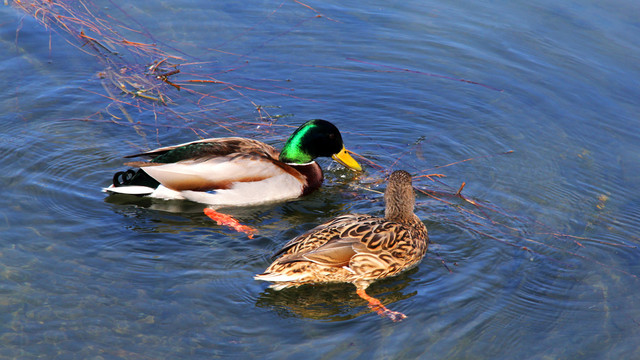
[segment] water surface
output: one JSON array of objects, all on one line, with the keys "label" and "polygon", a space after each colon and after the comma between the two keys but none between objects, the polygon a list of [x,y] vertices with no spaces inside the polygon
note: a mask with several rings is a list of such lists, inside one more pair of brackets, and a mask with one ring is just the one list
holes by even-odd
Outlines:
[{"label": "water surface", "polygon": [[[0,66],[4,91],[0,95],[0,146],[3,198],[0,214],[0,358],[156,359],[161,358],[433,358],[514,359],[634,358],[640,354],[639,262],[640,176],[639,89],[640,71],[639,6],[635,1],[512,2],[283,2],[261,1],[219,3],[150,1],[140,4],[96,1],[86,4],[92,15],[129,41],[154,45],[182,70],[170,80],[213,79],[230,84],[192,83],[179,90],[164,84],[169,106],[119,92],[108,79],[109,70],[131,75],[163,59],[113,43],[118,54],[106,56],[54,24],[44,25],[20,9],[0,6]],[[325,188],[295,202],[226,210],[244,223],[260,230],[255,239],[214,224],[201,213],[202,205],[106,197],[100,190],[122,166],[125,154],[209,136],[247,135],[280,147],[292,128],[311,118],[325,118],[339,125],[348,148],[368,159],[365,173],[357,176],[324,159]],[[350,284],[311,286],[277,292],[252,279],[287,240],[318,223],[348,211],[383,215],[382,192],[386,173],[403,168],[417,176],[434,173],[447,175],[439,179],[416,178],[418,213],[430,230],[431,246],[426,258],[415,270],[372,284],[370,293],[409,318],[394,324],[371,313]],[[97,34],[88,25],[75,27],[102,42],[114,34]],[[463,199],[453,196],[464,181]],[[82,11],[81,3],[70,2],[74,11]]]}]

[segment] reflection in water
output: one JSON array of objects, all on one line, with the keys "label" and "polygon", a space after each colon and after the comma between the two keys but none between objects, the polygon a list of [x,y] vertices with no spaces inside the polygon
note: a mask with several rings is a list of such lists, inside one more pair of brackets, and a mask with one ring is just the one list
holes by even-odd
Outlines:
[{"label": "reflection in water", "polygon": [[202,212],[206,205],[196,203],[188,201],[174,200],[167,200],[157,199],[141,196],[121,194],[110,194],[105,197],[104,201],[114,205],[126,205],[173,213],[191,213]]},{"label": "reflection in water", "polygon": [[[275,312],[282,317],[296,317],[329,321],[341,321],[355,318],[368,314],[378,315],[368,308],[366,301],[355,294],[355,287],[351,284],[331,284],[304,285],[296,288],[289,288],[278,291],[268,288],[261,293],[256,302],[256,307],[267,308]],[[403,291],[414,280],[410,277],[418,270],[414,268],[395,277],[381,280],[376,282],[368,288],[368,294],[380,300],[386,306],[412,297],[416,295],[415,291],[407,293]],[[411,312],[407,316],[411,317]]]}]

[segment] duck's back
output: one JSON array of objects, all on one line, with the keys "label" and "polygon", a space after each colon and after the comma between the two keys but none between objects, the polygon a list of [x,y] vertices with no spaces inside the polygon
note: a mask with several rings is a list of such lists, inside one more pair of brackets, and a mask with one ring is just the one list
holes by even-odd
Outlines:
[{"label": "duck's back", "polygon": [[143,157],[147,157],[152,158],[154,163],[171,163],[188,160],[205,160],[217,157],[225,157],[240,154],[254,154],[254,155],[273,159],[277,159],[279,155],[279,151],[267,144],[256,140],[237,137],[229,137],[227,138],[211,138],[155,149],[147,152],[126,156],[126,158]]},{"label": "duck's back", "polygon": [[[297,286],[305,283],[342,281],[346,282],[367,281],[397,274],[417,264],[424,256],[428,243],[426,227],[418,220],[416,224],[399,223],[368,215],[352,214],[338,217],[329,222],[316,227],[290,241],[277,255],[282,255],[263,274],[256,277],[263,280],[276,279],[282,283],[275,287]],[[283,282],[289,282],[286,286]]]}]

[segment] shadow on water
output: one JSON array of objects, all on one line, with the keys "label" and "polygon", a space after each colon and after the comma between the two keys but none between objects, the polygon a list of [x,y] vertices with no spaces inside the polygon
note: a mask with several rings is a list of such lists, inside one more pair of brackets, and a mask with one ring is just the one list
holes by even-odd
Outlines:
[{"label": "shadow on water", "polygon": [[121,194],[108,194],[104,199],[105,202],[117,206],[130,206],[172,213],[183,213],[187,214],[194,213],[201,213],[206,206],[205,205],[188,201],[174,200],[165,200],[133,195]]},{"label": "shadow on water", "polygon": [[[378,315],[367,307],[366,302],[356,294],[355,287],[351,284],[319,284],[317,285],[306,285],[295,288],[290,288],[277,291],[269,288],[260,293],[256,302],[257,307],[270,309],[283,318],[293,317],[327,321],[341,321],[353,319],[369,314],[377,317]],[[408,292],[404,291],[413,281],[412,277],[418,269],[412,269],[395,277],[376,281],[367,290],[368,294],[380,300],[386,306],[393,310],[395,305],[416,295],[416,291]],[[384,321],[389,319],[380,319]]]}]

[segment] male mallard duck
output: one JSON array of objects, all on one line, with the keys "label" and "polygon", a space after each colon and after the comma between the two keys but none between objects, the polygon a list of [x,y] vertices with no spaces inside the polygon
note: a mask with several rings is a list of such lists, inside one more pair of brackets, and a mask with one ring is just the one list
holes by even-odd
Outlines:
[{"label": "male mallard duck", "polygon": [[112,193],[143,195],[166,199],[185,199],[203,203],[217,207],[250,205],[296,198],[318,189],[323,180],[322,169],[313,159],[323,156],[330,157],[343,165],[355,170],[361,170],[360,166],[345,149],[340,132],[331,122],[317,119],[309,121],[300,126],[289,138],[280,153],[271,146],[255,140],[236,137],[206,139],[157,149],[127,157],[147,156],[153,159],[149,162],[141,161],[124,164],[141,169],[115,173],[112,185],[103,191]]},{"label": "male mallard duck", "polygon": [[312,229],[288,242],[275,256],[281,255],[262,274],[256,275],[254,279],[275,282],[270,287],[277,290],[305,284],[335,282],[350,282],[356,286],[358,295],[369,302],[369,306],[382,316],[389,316],[394,322],[406,318],[404,314],[387,309],[380,301],[366,294],[365,290],[373,281],[389,276],[395,275],[416,265],[425,255],[428,245],[428,229],[414,213],[415,198],[410,174],[399,169],[390,175],[384,197],[386,205],[384,218],[358,214],[343,215]]}]

